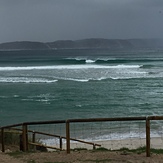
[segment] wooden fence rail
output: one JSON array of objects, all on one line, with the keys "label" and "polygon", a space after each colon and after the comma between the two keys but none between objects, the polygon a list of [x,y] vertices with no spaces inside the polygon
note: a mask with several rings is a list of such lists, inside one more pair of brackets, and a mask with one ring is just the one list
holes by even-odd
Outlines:
[{"label": "wooden fence rail", "polygon": [[[62,139],[66,139],[66,149],[67,153],[70,153],[70,146],[71,146],[70,142],[71,140],[76,141],[87,144],[93,145],[93,148],[95,148],[95,146],[100,146],[100,144],[94,144],[94,143],[76,139],[72,138],[71,137],[71,124],[74,123],[80,123],[99,122],[106,122],[131,121],[144,121],[144,122],[146,125],[146,156],[149,157],[150,157],[150,125],[151,121],[158,120],[163,120],[163,116],[151,116],[147,117],[131,117],[103,118],[82,119],[71,119],[67,120],[51,121],[46,121],[32,122],[28,122],[12,125],[4,126],[0,128],[1,130],[1,138],[2,152],[5,152],[5,150],[4,135],[5,129],[10,129],[10,128],[21,131],[22,133],[22,140],[23,150],[24,152],[28,151],[28,145],[30,144],[35,146],[40,145],[35,142],[35,134],[40,134],[54,137],[59,138],[60,142],[60,148],[41,145],[42,146],[46,146],[44,147],[62,150]],[[65,138],[64,136],[63,136],[41,132],[36,131],[28,130],[28,127],[32,125],[39,125],[41,124],[65,124],[66,134]],[[33,133],[32,142],[29,142],[28,139],[28,133],[29,133],[31,132]],[[20,128],[18,129],[14,127],[16,127],[21,127],[21,130]]]}]

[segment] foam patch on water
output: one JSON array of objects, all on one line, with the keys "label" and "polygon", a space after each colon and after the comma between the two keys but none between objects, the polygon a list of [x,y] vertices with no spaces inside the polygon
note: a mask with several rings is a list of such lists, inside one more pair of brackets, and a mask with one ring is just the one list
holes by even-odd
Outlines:
[{"label": "foam patch on water", "polygon": [[89,59],[84,62],[88,63],[94,63],[96,61],[92,60]]},{"label": "foam patch on water", "polygon": [[51,80],[40,78],[35,78],[21,77],[1,77],[0,80],[1,83],[53,83],[59,81],[57,80]]},{"label": "foam patch on water", "polygon": [[0,71],[7,71],[22,70],[42,70],[46,69],[44,70],[55,69],[93,69],[91,68],[95,69],[97,68],[100,69],[122,69],[126,68],[125,69],[135,68],[139,68],[142,66],[140,65],[116,65],[112,66],[102,65],[91,64],[87,64],[85,65],[65,65],[49,66],[36,66],[20,67],[0,67]]}]

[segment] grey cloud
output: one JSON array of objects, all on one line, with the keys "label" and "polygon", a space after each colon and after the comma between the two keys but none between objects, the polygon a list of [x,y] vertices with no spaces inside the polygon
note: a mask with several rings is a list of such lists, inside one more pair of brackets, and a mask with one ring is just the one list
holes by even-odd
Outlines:
[{"label": "grey cloud", "polygon": [[44,42],[49,41],[53,41],[61,39],[73,39],[73,40],[92,37],[115,38],[144,38],[163,37],[163,15],[161,11],[163,10],[163,1],[161,0],[118,0],[13,0],[0,0],[0,42],[5,42],[10,41],[21,40],[42,41]]}]

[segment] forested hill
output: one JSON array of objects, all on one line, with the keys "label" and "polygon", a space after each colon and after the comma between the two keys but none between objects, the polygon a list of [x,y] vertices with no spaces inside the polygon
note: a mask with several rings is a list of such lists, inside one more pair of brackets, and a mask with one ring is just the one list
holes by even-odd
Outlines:
[{"label": "forested hill", "polygon": [[97,49],[95,48],[102,49],[124,49],[143,48],[163,48],[163,39],[98,39],[100,38],[94,39],[95,38],[91,39],[86,39],[73,41],[71,40],[62,40],[51,42],[44,43],[42,42],[21,41],[13,42],[1,43],[0,46],[0,50],[37,50],[56,49]]}]

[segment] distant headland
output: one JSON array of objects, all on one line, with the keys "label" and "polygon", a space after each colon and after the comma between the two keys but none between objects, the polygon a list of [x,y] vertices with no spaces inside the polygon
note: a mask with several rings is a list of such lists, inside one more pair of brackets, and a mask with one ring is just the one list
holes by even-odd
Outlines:
[{"label": "distant headland", "polygon": [[89,39],[85,39],[73,41],[71,40],[60,40],[52,42],[45,42],[47,43],[42,42],[22,41],[11,42],[3,43],[0,44],[0,50],[37,50],[64,49],[124,49],[143,48],[163,48],[163,39],[111,39],[95,38],[91,38]]}]

